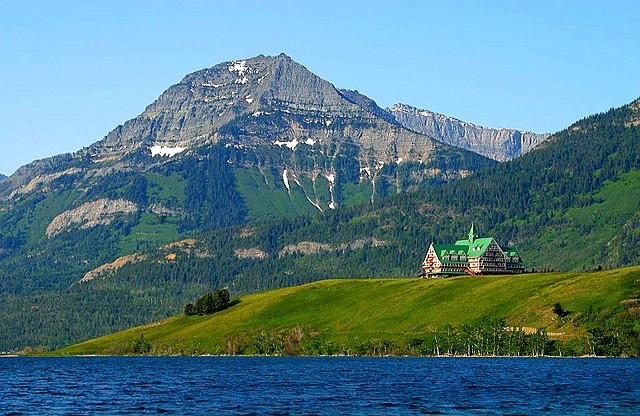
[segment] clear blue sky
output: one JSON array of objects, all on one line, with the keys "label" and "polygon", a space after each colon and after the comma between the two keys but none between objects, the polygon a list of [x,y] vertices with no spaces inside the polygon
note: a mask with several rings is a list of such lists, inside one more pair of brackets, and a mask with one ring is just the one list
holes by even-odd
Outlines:
[{"label": "clear blue sky", "polygon": [[5,2],[0,13],[0,173],[11,174],[16,168],[35,159],[80,149],[98,140],[116,126],[138,115],[169,86],[178,82],[185,74],[225,61],[283,52],[340,88],[357,89],[385,108],[399,101],[489,127],[511,127],[538,132],[554,132],[583,117],[627,103],[640,96],[640,2],[636,1],[348,1],[187,1],[60,1]]}]

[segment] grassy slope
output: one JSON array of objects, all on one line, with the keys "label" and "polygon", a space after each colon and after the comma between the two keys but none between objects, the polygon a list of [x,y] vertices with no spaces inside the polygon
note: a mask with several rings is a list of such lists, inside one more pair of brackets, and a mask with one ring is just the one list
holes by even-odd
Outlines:
[{"label": "grassy slope", "polygon": [[[307,176],[299,176],[297,183],[291,175],[289,179],[290,191],[285,188],[282,177],[273,176],[273,172],[266,170],[262,172],[255,168],[236,168],[234,170],[239,191],[242,195],[249,211],[248,217],[253,221],[261,218],[278,216],[290,218],[306,214],[317,214],[318,210],[312,203],[307,200],[307,195],[312,201],[317,201],[323,210],[327,211],[331,200],[330,183],[325,177],[317,176],[315,186]],[[371,197],[371,184],[364,181],[358,184],[348,183],[340,185],[338,205],[342,207],[350,207],[368,202]]]},{"label": "grassy slope", "polygon": [[[59,354],[108,354],[123,351],[144,334],[145,340],[166,350],[217,354],[226,352],[226,341],[235,335],[252,334],[261,329],[281,329],[299,326],[307,333],[317,332],[337,342],[355,338],[399,340],[443,327],[447,323],[458,325],[488,317],[506,318],[509,325],[538,328],[543,327],[552,332],[565,333],[565,337],[581,336],[581,330],[572,324],[572,318],[592,306],[595,310],[618,309],[621,300],[640,297],[640,266],[609,271],[582,273],[548,273],[508,276],[465,277],[437,280],[403,279],[331,280],[244,296],[237,305],[214,315],[202,317],[186,317],[181,315],[159,322],[102,337],[60,350]],[[558,301],[570,313],[563,324],[554,319],[552,308]]]}]

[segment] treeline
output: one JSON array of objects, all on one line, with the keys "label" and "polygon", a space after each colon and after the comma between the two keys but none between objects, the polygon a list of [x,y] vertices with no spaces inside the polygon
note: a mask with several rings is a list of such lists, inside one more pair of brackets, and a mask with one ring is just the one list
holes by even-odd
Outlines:
[{"label": "treeline", "polygon": [[401,356],[405,355],[416,356],[537,356],[549,355],[552,344],[545,332],[541,329],[531,333],[526,332],[521,328],[509,328],[502,319],[487,319],[475,324],[467,324],[459,326],[447,325],[441,330],[421,335],[412,335],[400,340],[377,338],[372,339],[355,336],[343,339],[334,335],[304,330],[300,327],[275,330],[261,329],[253,333],[245,333],[227,339],[227,355],[314,355]]},{"label": "treeline", "polygon": [[356,335],[324,333],[301,327],[275,329],[263,328],[230,336],[214,350],[203,350],[184,344],[178,345],[158,344],[144,340],[144,336],[130,344],[114,346],[112,354],[190,355],[216,354],[225,355],[300,356],[502,356],[525,357],[552,356],[566,357],[575,356],[591,356],[640,357],[640,347],[637,336],[633,338],[618,337],[614,342],[598,330],[590,330],[585,337],[565,340],[550,339],[545,330],[515,327],[508,326],[503,319],[485,318],[479,322],[456,326],[446,325],[439,330],[421,334],[409,334],[387,338],[367,338]]}]

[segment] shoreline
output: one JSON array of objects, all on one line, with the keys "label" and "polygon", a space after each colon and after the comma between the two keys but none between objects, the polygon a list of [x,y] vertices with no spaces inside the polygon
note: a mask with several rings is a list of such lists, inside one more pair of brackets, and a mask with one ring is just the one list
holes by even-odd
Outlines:
[{"label": "shoreline", "polygon": [[449,359],[533,359],[639,359],[640,357],[618,356],[599,356],[593,355],[571,356],[543,355],[518,356],[510,355],[348,355],[344,354],[332,355],[238,355],[221,354],[219,355],[213,354],[187,355],[138,355],[134,354],[128,355],[79,354],[77,355],[59,355],[53,354],[35,355],[8,354],[4,355],[0,355],[0,358],[90,358],[94,357],[103,358],[107,357],[122,358],[176,358],[180,357],[185,358],[382,358],[409,358],[422,359],[426,358]]}]

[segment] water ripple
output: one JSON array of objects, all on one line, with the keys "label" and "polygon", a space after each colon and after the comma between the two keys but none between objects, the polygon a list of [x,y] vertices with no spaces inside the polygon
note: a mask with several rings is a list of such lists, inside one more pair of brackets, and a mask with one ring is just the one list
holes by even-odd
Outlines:
[{"label": "water ripple", "polygon": [[205,357],[197,358],[175,357],[78,357],[74,358],[8,358],[0,360],[0,415],[72,414],[131,414],[310,415],[339,414],[362,415],[370,414],[391,415],[422,414],[532,415],[545,414],[569,415],[576,414],[625,415],[639,414],[640,392],[637,376],[640,372],[640,360],[527,359],[387,358],[311,358]]}]

